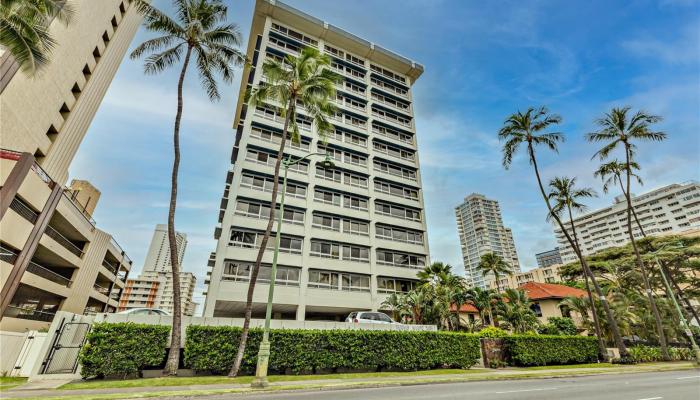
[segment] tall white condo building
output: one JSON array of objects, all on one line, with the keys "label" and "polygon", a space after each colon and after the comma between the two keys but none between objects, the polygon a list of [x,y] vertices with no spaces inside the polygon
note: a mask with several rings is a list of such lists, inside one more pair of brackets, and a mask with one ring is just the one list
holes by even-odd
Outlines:
[{"label": "tall white condo building", "polygon": [[[171,272],[171,262],[170,249],[167,232],[167,225],[163,224],[157,224],[154,232],[145,261],[143,271],[156,272]],[[186,234],[180,232],[176,232],[176,240],[178,255],[178,264],[181,268],[187,242]]]},{"label": "tall white condo building", "polygon": [[465,275],[470,284],[485,289],[489,287],[493,276],[485,276],[477,269],[482,255],[492,252],[502,257],[505,262],[511,265],[514,272],[520,272],[520,267],[511,229],[505,227],[503,223],[499,203],[495,200],[491,200],[480,194],[473,193],[464,198],[464,202],[455,208],[456,219],[463,258]]},{"label": "tall white condo building", "polygon": [[[632,204],[645,234],[651,236],[676,234],[700,228],[700,183],[691,181],[685,183],[668,185],[632,198]],[[584,214],[575,218],[574,224],[583,255],[590,255],[607,248],[623,246],[629,242],[629,236],[627,224],[627,204],[623,196],[618,196],[613,205]],[[554,231],[563,262],[568,263],[576,261],[576,257],[561,229],[555,227]],[[633,220],[632,232],[635,238],[641,238],[642,234],[638,226]]]},{"label": "tall white condo building", "polygon": [[[310,120],[301,108],[297,121],[302,133],[301,144],[287,144],[285,155],[302,157],[311,152],[328,153],[335,161],[334,168],[324,168],[313,160],[290,168],[272,318],[306,320],[310,319],[331,320],[343,319],[352,310],[377,310],[389,293],[409,291],[417,282],[416,273],[428,263],[428,246],[418,159],[411,87],[424,70],[422,66],[377,45],[277,1],[257,0],[250,33],[247,54],[251,62],[244,70],[234,125],[236,137],[215,234],[218,244],[210,263],[204,316],[243,317],[249,278],[269,214],[273,169],[282,132],[283,119],[274,104],[250,108],[243,98],[246,89],[258,85],[263,78],[261,66],[266,60],[298,55],[303,47],[315,47],[332,59],[332,69],[345,78],[337,87],[337,115],[331,119],[336,129],[326,143],[320,141]],[[254,298],[253,318],[263,318],[267,298],[273,239],[264,257]]]}]

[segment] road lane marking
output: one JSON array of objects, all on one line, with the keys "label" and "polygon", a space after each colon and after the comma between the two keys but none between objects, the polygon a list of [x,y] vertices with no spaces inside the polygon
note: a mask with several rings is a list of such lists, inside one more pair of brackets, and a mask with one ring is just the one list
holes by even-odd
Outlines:
[{"label": "road lane marking", "polygon": [[663,397],[652,397],[654,398],[650,398],[638,399],[639,400],[656,400],[663,399]]},{"label": "road lane marking", "polygon": [[679,380],[686,379],[693,379],[700,378],[700,374],[699,376],[691,376],[675,378],[675,379]]},{"label": "road lane marking", "polygon": [[555,390],[559,389],[558,387],[555,387],[551,388],[544,388],[528,389],[518,390],[508,391],[494,392],[497,394],[503,394],[514,393],[525,392],[540,391]]}]

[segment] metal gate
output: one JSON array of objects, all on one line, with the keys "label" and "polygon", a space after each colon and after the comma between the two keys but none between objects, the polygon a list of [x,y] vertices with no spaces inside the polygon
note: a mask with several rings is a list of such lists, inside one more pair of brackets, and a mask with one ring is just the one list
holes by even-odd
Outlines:
[{"label": "metal gate", "polygon": [[91,326],[89,323],[79,322],[65,322],[65,318],[57,330],[47,357],[42,367],[41,374],[73,374],[77,371],[79,353],[83,346]]}]

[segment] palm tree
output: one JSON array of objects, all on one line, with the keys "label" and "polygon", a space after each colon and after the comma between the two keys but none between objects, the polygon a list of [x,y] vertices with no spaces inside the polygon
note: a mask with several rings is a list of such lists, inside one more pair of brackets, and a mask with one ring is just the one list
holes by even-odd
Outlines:
[{"label": "palm tree", "polygon": [[494,326],[494,319],[492,310],[492,306],[494,298],[494,292],[489,289],[482,289],[478,287],[473,287],[467,291],[467,297],[468,303],[472,305],[477,309],[482,325],[485,324],[487,314],[491,326]]},{"label": "palm tree", "polygon": [[[588,298],[572,296],[569,296],[562,300],[560,305],[567,308],[572,311],[578,314],[581,318],[581,325],[587,329],[590,325],[589,315],[594,315],[595,320],[597,318],[594,313],[596,313],[596,309],[593,305],[592,298]],[[600,326],[598,329],[600,330]]]},{"label": "palm tree", "polygon": [[178,174],[180,158],[180,126],[183,108],[183,86],[187,70],[193,55],[200,80],[210,100],[215,101],[221,99],[214,75],[220,75],[226,83],[231,83],[233,76],[233,67],[242,65],[246,58],[238,49],[241,43],[241,35],[236,24],[225,24],[227,8],[220,0],[174,0],[176,15],[175,20],[162,11],[152,6],[145,0],[139,0],[136,4],[138,11],[144,15],[144,25],[146,29],[163,35],[146,41],[136,47],[130,55],[132,59],[136,59],[147,53],[151,53],[145,60],[144,69],[146,74],[156,74],[179,64],[183,53],[185,54],[180,70],[177,91],[177,107],[173,134],[174,158],[171,177],[171,188],[168,218],[168,237],[173,287],[173,321],[170,350],[164,373],[171,375],[176,375],[179,361],[179,352],[181,340],[181,309],[178,254],[175,230],[175,217],[178,183]]},{"label": "palm tree", "polygon": [[441,262],[437,261],[425,267],[417,273],[417,277],[424,283],[435,284],[445,281],[452,273],[452,266],[448,264]]},{"label": "palm tree", "polygon": [[511,325],[515,333],[525,333],[534,330],[537,326],[539,321],[531,308],[531,302],[524,290],[508,288],[504,293],[504,301],[497,303],[497,313],[507,322]]},{"label": "palm tree", "polygon": [[6,48],[18,64],[24,73],[30,76],[34,75],[50,61],[49,56],[56,43],[49,31],[50,25],[54,18],[68,26],[75,12],[69,0],[1,0],[0,5],[0,47]]},{"label": "palm tree", "polygon": [[268,106],[268,102],[275,102],[279,104],[281,114],[285,116],[284,125],[275,165],[269,218],[267,226],[260,245],[255,265],[250,277],[245,310],[245,318],[237,355],[229,375],[234,378],[238,373],[243,357],[248,336],[252,307],[253,295],[260,266],[273,226],[279,183],[279,174],[287,137],[290,133],[293,141],[298,142],[300,137],[297,121],[297,111],[300,106],[311,119],[320,138],[324,141],[333,128],[327,117],[335,114],[336,108],[330,101],[335,98],[335,86],[343,78],[329,69],[331,59],[316,49],[307,47],[302,50],[299,56],[295,58],[289,55],[280,61],[266,58],[262,68],[265,79],[248,93],[248,106],[254,109],[260,105]]},{"label": "palm tree", "polygon": [[481,272],[484,277],[490,274],[493,274],[496,284],[497,289],[500,293],[500,276],[505,275],[512,275],[513,270],[511,265],[507,263],[498,255],[492,252],[490,252],[481,256],[479,264],[477,266],[477,270]]},{"label": "palm tree", "polygon": [[[615,160],[602,164],[599,167],[594,173],[594,177],[600,177],[603,182],[603,189],[604,193],[608,193],[610,187],[618,183],[622,192],[626,197],[626,189],[625,191],[623,176],[626,172],[626,164],[615,159]],[[647,237],[633,207],[632,209],[632,213],[638,227],[642,236]],[[631,177],[635,178],[638,184],[642,185],[643,181],[639,175],[633,173]],[[640,169],[639,164],[633,161],[630,164],[631,169],[636,170]]]},{"label": "palm tree", "polygon": [[632,219],[631,180],[634,175],[632,169],[637,147],[635,141],[663,141],[666,137],[665,133],[651,129],[652,125],[661,121],[662,117],[645,113],[641,111],[636,112],[630,119],[628,115],[631,107],[614,108],[602,118],[595,121],[600,130],[585,135],[590,142],[603,142],[607,143],[593,156],[605,160],[616,148],[621,147],[625,155],[625,187],[623,191],[627,204],[627,214],[628,234],[635,256],[637,267],[641,272],[648,298],[655,321],[663,359],[670,360],[662,321],[649,280],[648,273],[636,244],[632,227]]},{"label": "palm tree", "polygon": [[[560,219],[565,212],[568,216],[571,232],[577,250],[575,254],[579,255],[579,262],[583,265],[588,263],[584,256],[583,258],[573,219],[573,211],[580,213],[584,212],[587,208],[580,200],[586,198],[591,198],[596,196],[595,190],[588,188],[576,188],[576,178],[562,178],[556,177],[549,182],[550,191],[548,195],[549,200],[553,202],[553,209],[547,220],[552,219],[555,214]],[[584,274],[585,286],[592,310],[595,333],[598,340],[599,357],[602,361],[607,359],[607,350],[604,342],[592,292],[590,288],[588,276]],[[584,270],[591,269],[586,265],[584,269]]]},{"label": "palm tree", "polygon": [[[524,113],[519,111],[507,118],[498,135],[500,140],[505,140],[503,151],[503,165],[507,170],[512,163],[513,158],[521,144],[526,144],[530,163],[533,167],[539,188],[548,210],[562,231],[570,245],[581,260],[582,256],[571,236],[565,228],[561,220],[556,214],[552,214],[552,207],[543,185],[538,168],[535,150],[537,146],[543,145],[556,152],[558,151],[558,143],[564,140],[563,134],[558,132],[539,133],[562,121],[558,115],[550,115],[546,107],[542,107],[536,110],[531,107]],[[611,328],[616,345],[619,349],[621,358],[629,360],[629,354],[621,336],[613,315],[607,302],[602,299],[602,292],[593,274],[587,266],[583,263],[584,274],[589,276],[594,287],[597,296],[601,298],[606,317]]]},{"label": "palm tree", "polygon": [[392,316],[395,321],[402,322],[403,320],[404,314],[406,307],[404,296],[405,295],[397,293],[393,293],[387,297],[381,304],[382,308],[388,310],[392,312]]}]

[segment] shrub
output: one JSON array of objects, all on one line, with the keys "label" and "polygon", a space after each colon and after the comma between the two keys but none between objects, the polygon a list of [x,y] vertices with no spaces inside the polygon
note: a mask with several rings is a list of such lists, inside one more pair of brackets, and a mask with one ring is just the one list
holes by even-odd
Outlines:
[{"label": "shrub", "polygon": [[528,335],[514,335],[504,337],[504,349],[506,356],[514,365],[523,366],[552,365],[586,363],[597,361],[597,343],[595,337],[574,336]]},{"label": "shrub", "polygon": [[88,334],[86,343],[80,352],[79,359],[82,367],[81,372],[82,378],[93,377],[102,377],[110,375],[126,375],[136,373],[145,368],[159,366],[165,358],[168,338],[170,331],[169,326],[128,323],[95,323]]},{"label": "shrub", "polygon": [[504,330],[496,327],[488,326],[478,332],[479,337],[490,338],[501,338],[509,335],[507,331]]},{"label": "shrub", "polygon": [[[270,370],[280,373],[311,373],[317,370],[358,369],[370,370],[390,369],[411,370],[447,367],[468,368],[474,365],[480,357],[480,347],[478,337],[469,334],[450,332],[388,331],[370,330],[280,330],[271,330],[270,339],[271,343]],[[237,327],[188,326],[185,347],[185,365],[195,370],[223,373],[229,370],[236,355],[241,329]],[[251,329],[244,355],[242,369],[249,373],[253,371],[262,334],[261,329]]]},{"label": "shrub", "polygon": [[[651,362],[662,361],[661,351],[659,347],[640,345],[628,347],[628,350],[631,358],[636,362]],[[691,350],[688,348],[682,348],[668,347],[669,353],[672,360],[677,361],[685,361],[694,359]]]},{"label": "shrub", "polygon": [[549,317],[547,324],[541,326],[538,330],[539,334],[552,335],[568,335],[570,336],[577,335],[578,331],[575,324],[571,318],[563,317]]}]

